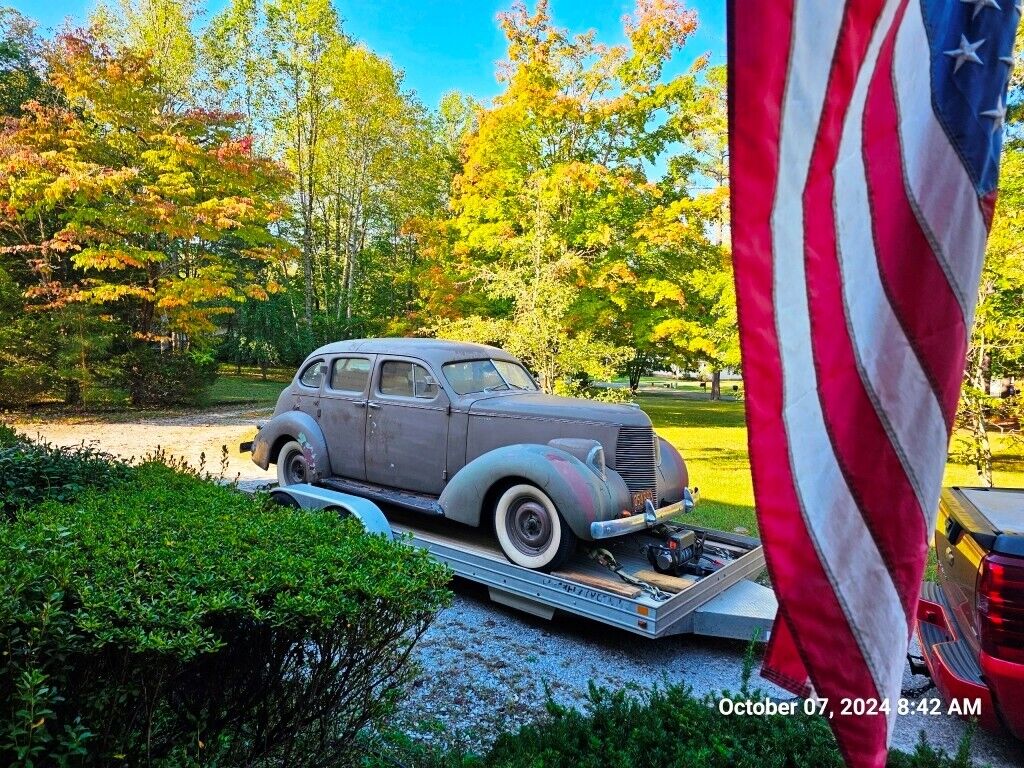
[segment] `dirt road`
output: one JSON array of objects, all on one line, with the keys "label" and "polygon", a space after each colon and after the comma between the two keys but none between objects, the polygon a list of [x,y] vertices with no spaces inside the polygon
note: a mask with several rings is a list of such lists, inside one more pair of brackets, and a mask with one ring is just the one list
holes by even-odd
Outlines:
[{"label": "dirt road", "polygon": [[232,479],[237,476],[242,480],[277,479],[273,472],[264,472],[251,462],[248,455],[241,455],[238,450],[239,443],[252,439],[256,432],[256,421],[269,418],[272,409],[233,408],[225,410],[221,409],[181,415],[160,415],[120,414],[109,417],[96,416],[63,418],[56,420],[15,421],[14,426],[20,432],[60,445],[93,444],[103,450],[126,458],[142,456],[159,448],[198,467],[204,456],[206,469],[216,474],[220,472],[222,446],[228,446],[228,460],[225,477]]}]

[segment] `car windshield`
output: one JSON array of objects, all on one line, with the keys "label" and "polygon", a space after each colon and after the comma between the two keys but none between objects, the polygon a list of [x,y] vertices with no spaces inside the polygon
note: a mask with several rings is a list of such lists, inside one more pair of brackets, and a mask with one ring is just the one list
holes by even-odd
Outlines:
[{"label": "car windshield", "polygon": [[445,377],[457,394],[462,395],[481,392],[512,390],[535,391],[537,387],[530,375],[520,364],[508,361],[484,359],[451,363],[444,365],[442,370]]}]

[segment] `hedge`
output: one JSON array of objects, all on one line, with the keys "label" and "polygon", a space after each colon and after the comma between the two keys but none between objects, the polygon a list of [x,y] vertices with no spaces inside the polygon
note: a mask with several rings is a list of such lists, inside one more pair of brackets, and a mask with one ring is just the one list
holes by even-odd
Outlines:
[{"label": "hedge", "polygon": [[121,469],[125,476],[19,508],[17,515],[0,526],[0,580],[6,595],[0,603],[0,765],[247,765],[341,766],[357,762],[356,734],[388,714],[413,672],[407,655],[438,609],[447,603],[449,573],[420,550],[362,533],[357,524],[333,514],[288,509],[156,463]]},{"label": "hedge", "polygon": [[[548,700],[545,713],[536,722],[500,736],[484,755],[414,742],[401,733],[387,733],[370,745],[363,768],[467,768],[694,768],[844,768],[844,762],[825,718],[800,714],[759,717],[720,714],[716,705],[721,696],[742,700],[763,698],[759,691],[696,696],[684,685],[671,685],[645,690],[634,688],[612,690],[592,685],[583,708],[564,706]],[[955,756],[925,744],[923,737],[913,753],[891,750],[887,768],[973,768],[977,765],[969,756],[971,736],[966,737]]]}]

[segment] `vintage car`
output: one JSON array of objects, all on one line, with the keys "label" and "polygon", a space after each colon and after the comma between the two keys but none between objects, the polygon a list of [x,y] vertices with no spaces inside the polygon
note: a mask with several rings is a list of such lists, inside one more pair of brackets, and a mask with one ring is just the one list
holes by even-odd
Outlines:
[{"label": "vintage car", "polygon": [[503,553],[514,563],[531,569],[554,570],[572,554],[578,540],[594,541],[647,528],[693,506],[685,463],[676,448],[655,434],[650,419],[639,407],[543,394],[526,368],[513,355],[491,346],[432,339],[386,338],[342,341],[324,346],[310,354],[279,398],[272,420],[261,426],[251,446],[252,460],[263,469],[276,462],[279,484],[318,483],[377,501],[447,518],[472,526],[492,526]]}]

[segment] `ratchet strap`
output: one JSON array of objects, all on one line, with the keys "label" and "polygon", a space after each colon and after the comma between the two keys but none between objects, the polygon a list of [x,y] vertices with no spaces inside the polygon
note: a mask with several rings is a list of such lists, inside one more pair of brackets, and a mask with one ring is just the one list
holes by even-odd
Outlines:
[{"label": "ratchet strap", "polygon": [[602,548],[596,548],[589,551],[589,557],[618,576],[622,581],[640,589],[657,601],[664,601],[670,598],[671,594],[664,591],[651,584],[640,579],[624,571],[611,552]]}]

